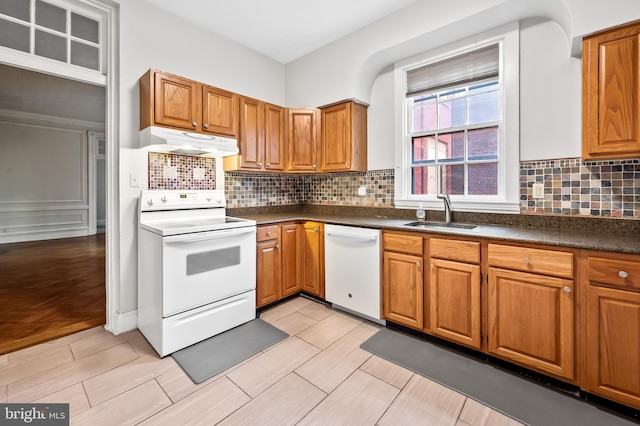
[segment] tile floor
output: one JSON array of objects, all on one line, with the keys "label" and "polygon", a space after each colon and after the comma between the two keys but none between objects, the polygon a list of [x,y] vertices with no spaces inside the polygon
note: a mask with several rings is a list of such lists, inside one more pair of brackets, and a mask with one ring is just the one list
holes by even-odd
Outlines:
[{"label": "tile floor", "polygon": [[115,336],[97,327],[43,344],[0,356],[0,402],[70,402],[71,425],[215,425],[392,425],[520,425],[511,419],[445,387],[360,349],[360,344],[376,332],[379,326],[301,297],[286,302],[262,313],[261,318],[288,333],[290,337],[240,364],[198,385],[193,384],[171,357],[160,359],[138,330]]}]

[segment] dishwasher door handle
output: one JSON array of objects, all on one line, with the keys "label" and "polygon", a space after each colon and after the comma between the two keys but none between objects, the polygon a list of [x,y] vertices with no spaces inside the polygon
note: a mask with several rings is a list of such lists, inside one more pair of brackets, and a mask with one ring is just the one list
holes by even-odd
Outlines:
[{"label": "dishwasher door handle", "polygon": [[340,239],[355,242],[375,242],[378,238],[378,234],[373,234],[370,236],[365,236],[352,234],[342,233],[335,233],[327,232],[326,235],[330,237],[335,237],[333,238]]}]

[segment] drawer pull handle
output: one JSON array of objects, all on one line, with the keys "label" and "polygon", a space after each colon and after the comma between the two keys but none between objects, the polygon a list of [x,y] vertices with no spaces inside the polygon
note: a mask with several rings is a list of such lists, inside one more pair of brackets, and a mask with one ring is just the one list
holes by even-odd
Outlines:
[{"label": "drawer pull handle", "polygon": [[623,279],[628,277],[628,273],[626,271],[622,270],[623,271],[619,271],[618,276]]},{"label": "drawer pull handle", "polygon": [[271,235],[271,231],[267,231],[266,235],[269,236]]},{"label": "drawer pull handle", "polygon": [[524,258],[524,262],[525,264],[529,264],[530,263],[530,259],[528,258]]},{"label": "drawer pull handle", "polygon": [[566,293],[571,293],[572,289],[570,288],[572,287],[567,286],[563,287],[563,291]]}]

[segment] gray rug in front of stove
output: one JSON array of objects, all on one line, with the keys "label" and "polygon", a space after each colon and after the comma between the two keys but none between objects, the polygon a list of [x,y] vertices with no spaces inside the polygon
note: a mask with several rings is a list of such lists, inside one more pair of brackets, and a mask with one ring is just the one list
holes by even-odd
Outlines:
[{"label": "gray rug in front of stove", "polygon": [[183,349],[173,353],[172,357],[191,379],[194,383],[198,384],[243,361],[288,337],[288,334],[258,318]]},{"label": "gray rug in front of stove", "polygon": [[603,426],[630,425],[635,423],[601,410],[586,402],[535,383],[513,373],[507,372],[488,364],[407,334],[383,328],[361,345],[363,349],[450,388],[523,423],[535,426],[540,425],[548,426],[559,425]]}]

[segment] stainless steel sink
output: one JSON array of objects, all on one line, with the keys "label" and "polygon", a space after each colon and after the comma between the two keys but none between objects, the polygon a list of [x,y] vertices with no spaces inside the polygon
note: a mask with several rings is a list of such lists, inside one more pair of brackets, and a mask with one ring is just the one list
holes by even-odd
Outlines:
[{"label": "stainless steel sink", "polygon": [[425,228],[441,227],[448,228],[469,229],[473,229],[477,227],[477,225],[466,224],[460,223],[449,223],[433,221],[417,221],[415,222],[411,222],[404,225],[407,226]]}]

